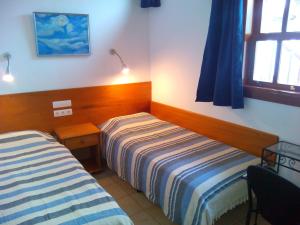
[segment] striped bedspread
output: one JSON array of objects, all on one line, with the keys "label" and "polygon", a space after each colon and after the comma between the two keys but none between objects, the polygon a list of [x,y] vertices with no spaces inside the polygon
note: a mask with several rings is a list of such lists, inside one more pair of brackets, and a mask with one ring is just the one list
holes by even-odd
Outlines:
[{"label": "striped bedspread", "polygon": [[128,182],[135,188],[145,193],[147,198],[162,208],[166,216],[177,224],[194,225],[212,225],[222,214],[248,199],[246,181],[241,178],[250,164],[259,164],[259,159],[242,151],[200,135],[170,123],[162,121],[147,113],[139,113],[137,114],[114,118],[101,125],[102,133],[102,148],[109,167],[116,172],[120,177]]},{"label": "striped bedspread", "polygon": [[105,190],[98,185],[95,179],[91,177],[65,147],[56,142],[52,137],[42,133],[34,131],[25,131],[21,132],[8,133],[0,135],[0,224],[20,224],[24,225],[45,224],[92,224],[115,225],[127,225],[132,224],[130,220],[113,199]]}]

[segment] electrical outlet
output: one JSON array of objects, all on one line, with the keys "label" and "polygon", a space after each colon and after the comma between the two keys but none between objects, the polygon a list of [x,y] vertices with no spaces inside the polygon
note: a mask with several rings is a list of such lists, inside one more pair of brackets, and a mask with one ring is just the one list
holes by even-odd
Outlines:
[{"label": "electrical outlet", "polygon": [[73,114],[73,112],[71,108],[69,109],[59,110],[55,110],[53,111],[54,115],[54,117],[60,117],[69,116]]},{"label": "electrical outlet", "polygon": [[65,111],[65,115],[68,116],[72,115],[73,113],[72,109],[71,108],[69,109],[63,110]]},{"label": "electrical outlet", "polygon": [[61,114],[60,110],[55,110],[54,112],[53,110],[54,116],[55,117],[60,117],[61,115]]}]

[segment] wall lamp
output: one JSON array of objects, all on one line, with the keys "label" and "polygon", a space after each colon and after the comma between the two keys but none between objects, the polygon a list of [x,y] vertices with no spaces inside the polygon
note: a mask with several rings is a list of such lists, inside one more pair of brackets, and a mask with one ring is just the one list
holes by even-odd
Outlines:
[{"label": "wall lamp", "polygon": [[2,77],[2,80],[6,82],[12,82],[14,81],[14,77],[10,72],[10,64],[11,54],[9,53],[4,53],[3,56],[3,58],[7,60],[7,65],[5,73]]},{"label": "wall lamp", "polygon": [[122,65],[122,72],[123,74],[127,74],[131,71],[130,70],[127,65],[126,65],[124,61],[118,52],[114,49],[110,49],[110,54],[113,55],[117,56],[119,59]]}]

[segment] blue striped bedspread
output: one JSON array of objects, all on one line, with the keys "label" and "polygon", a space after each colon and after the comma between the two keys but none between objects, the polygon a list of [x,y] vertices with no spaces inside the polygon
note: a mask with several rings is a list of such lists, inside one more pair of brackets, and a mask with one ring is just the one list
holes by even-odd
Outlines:
[{"label": "blue striped bedspread", "polygon": [[50,135],[35,131],[24,131],[20,132],[7,133],[0,135],[0,224],[20,224],[24,225],[45,224],[65,224],[65,225],[78,224],[128,225],[132,224],[130,219],[107,192],[97,184],[96,180],[87,173],[80,164],[64,146],[58,143]]},{"label": "blue striped bedspread", "polygon": [[101,125],[102,148],[109,168],[117,172],[118,176],[130,183],[136,189],[144,192],[147,198],[162,208],[166,216],[177,224],[192,225],[211,225],[222,215],[227,211],[247,200],[247,190],[246,181],[241,178],[249,165],[258,164],[260,159],[245,152],[211,139],[170,123],[162,121],[147,113],[140,113],[131,115],[113,118]]}]

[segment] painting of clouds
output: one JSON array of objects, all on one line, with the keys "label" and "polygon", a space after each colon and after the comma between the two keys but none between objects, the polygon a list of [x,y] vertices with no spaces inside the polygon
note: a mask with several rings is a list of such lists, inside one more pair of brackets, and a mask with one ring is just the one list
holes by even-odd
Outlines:
[{"label": "painting of clouds", "polygon": [[83,55],[90,54],[89,39],[89,20],[88,15],[78,14],[47,13],[35,12],[34,15],[36,34],[37,56],[42,56],[69,55]]}]

